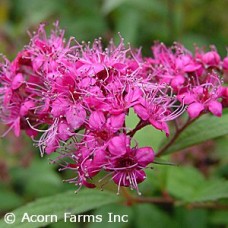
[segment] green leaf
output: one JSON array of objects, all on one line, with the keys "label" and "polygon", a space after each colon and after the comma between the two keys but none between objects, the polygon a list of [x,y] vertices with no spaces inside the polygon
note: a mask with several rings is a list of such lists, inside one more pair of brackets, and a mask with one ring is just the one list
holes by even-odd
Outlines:
[{"label": "green leaf", "polygon": [[[21,220],[26,212],[30,215],[56,215],[59,221],[64,218],[64,213],[69,212],[67,213],[76,214],[81,213],[112,203],[116,202],[121,201],[122,198],[118,197],[114,193],[96,190],[82,189],[76,196],[72,191],[63,193],[48,197],[39,199],[13,211],[16,217],[16,222],[10,227],[15,228],[34,228],[43,226],[51,223],[50,219],[44,222],[40,222],[28,223],[27,221],[21,222]],[[8,227],[3,220],[0,220],[0,228]]]},{"label": "green leaf", "polygon": [[222,180],[210,180],[212,181],[208,181],[200,188],[198,190],[194,195],[192,198],[192,201],[201,201],[199,202],[206,201],[213,201],[224,198],[228,198],[228,181]]},{"label": "green leaf", "polygon": [[[228,134],[228,114],[226,110],[221,118],[209,115],[202,117],[198,120],[197,120],[181,133],[177,140],[166,150],[164,154],[167,154],[179,151],[186,148],[203,142],[207,140],[212,139]],[[164,146],[164,141],[163,144]]]},{"label": "green leaf", "polygon": [[[118,10],[118,13],[116,19],[116,33],[120,32],[120,33],[124,38],[125,42],[130,42],[133,46],[136,42],[137,36],[139,31],[139,27],[141,15],[139,11],[131,7],[129,7],[125,6]],[[119,37],[116,37],[114,41],[119,40]]]},{"label": "green leaf", "polygon": [[206,180],[198,170],[192,167],[170,167],[168,174],[167,181],[167,189],[169,193],[178,198],[186,202],[197,202],[214,201],[225,198],[228,198],[228,181],[219,179]]},{"label": "green leaf", "polygon": [[174,222],[176,221],[171,220],[171,218],[165,213],[161,210],[156,207],[157,206],[146,204],[142,204],[144,205],[136,205],[134,209],[135,209],[135,219],[134,221],[135,227],[152,227],[159,228],[170,227],[168,228],[174,227]]},{"label": "green leaf", "polygon": [[[148,12],[151,16],[151,14],[155,14],[160,16],[161,17],[166,17],[168,12],[168,10],[166,6],[166,3],[162,1],[156,0],[128,0],[129,5],[135,6],[133,7],[139,10],[143,10],[141,11],[145,13]],[[161,24],[160,22],[159,24]],[[144,20],[145,22],[145,19]]]},{"label": "green leaf", "polygon": [[104,2],[102,11],[106,14],[110,13],[111,12],[120,6],[125,2],[128,0],[114,0],[116,1],[110,0],[105,0]]},{"label": "green leaf", "polygon": [[17,207],[23,203],[23,200],[15,193],[6,188],[5,189],[1,187],[0,192],[0,203],[1,201],[0,209],[6,211],[11,209]]},{"label": "green leaf", "polygon": [[174,218],[178,225],[177,227],[192,228],[196,228],[194,227],[201,228],[207,228],[208,226],[207,222],[208,218],[208,214],[207,210],[203,209],[197,209],[199,208],[194,209],[194,210],[183,207],[175,207],[174,212]]},{"label": "green leaf", "polygon": [[170,167],[167,176],[168,174],[167,181],[167,189],[170,194],[185,201],[191,201],[191,198],[195,193],[198,189],[200,185],[204,184],[204,179],[200,172],[199,172],[195,169],[191,167]]},{"label": "green leaf", "polygon": [[166,5],[165,3],[158,0],[105,0],[102,9],[103,7],[102,12],[103,10],[104,14],[108,14],[113,11],[117,9],[122,7],[122,5],[129,6],[136,9],[136,10],[140,10],[144,13],[149,12],[151,15],[151,13],[155,13],[161,15],[166,15],[167,11]]},{"label": "green leaf", "polygon": [[137,140],[139,147],[150,146],[152,147],[155,152],[158,150],[160,142],[165,138],[164,133],[155,129],[151,126],[146,126],[146,127],[136,133],[134,137]]},{"label": "green leaf", "polygon": [[48,228],[81,228],[81,223],[75,223],[68,221],[70,222],[66,222],[63,220],[61,221],[60,221],[57,223],[53,223],[48,226]]},{"label": "green leaf", "polygon": [[[16,167],[11,170],[11,174],[13,178],[13,182],[14,182],[16,186],[23,190],[24,193],[26,197],[31,197],[29,198],[38,197],[43,197],[48,195],[52,195],[61,191],[62,181],[59,175],[56,173],[54,165],[51,165],[46,162],[43,162],[40,158],[36,158],[29,167],[24,168]],[[37,186],[42,186],[42,188],[37,188]]]},{"label": "green leaf", "polygon": [[227,165],[228,163],[228,155],[227,151],[228,143],[228,135],[226,135],[224,136],[219,138],[215,140],[215,152],[216,156],[220,159],[222,164]]},{"label": "green leaf", "polygon": [[[168,175],[170,168],[169,166],[157,165],[155,165],[153,170],[145,170],[148,176],[148,180],[146,181],[151,182],[151,185],[161,191],[165,190],[167,185],[168,177]],[[149,175],[148,172],[150,172]]]},{"label": "green leaf", "polygon": [[222,227],[221,225],[228,225],[228,221],[227,210],[225,212],[225,210],[223,211],[217,211],[213,213],[210,217],[210,223],[214,224],[219,225]]}]

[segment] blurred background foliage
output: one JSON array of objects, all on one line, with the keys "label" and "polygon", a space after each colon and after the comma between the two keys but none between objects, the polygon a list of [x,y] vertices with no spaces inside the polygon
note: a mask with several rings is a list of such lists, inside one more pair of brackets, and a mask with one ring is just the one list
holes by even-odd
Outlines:
[{"label": "blurred background foliage", "polygon": [[[219,53],[223,56],[227,56],[228,20],[228,0],[222,0],[47,0],[0,0],[0,52],[12,60],[18,51],[30,40],[26,31],[34,31],[42,21],[50,25],[58,19],[61,27],[65,29],[67,37],[74,36],[80,41],[90,41],[100,36],[106,44],[113,36],[118,42],[118,31],[125,39],[126,43],[130,42],[134,47],[142,47],[143,53],[147,55],[151,54],[150,47],[156,39],[170,45],[175,41],[182,42],[189,50],[194,50],[194,44],[207,47],[213,44],[218,48]],[[70,174],[57,172],[57,165],[49,165],[46,157],[41,160],[38,150],[33,147],[31,140],[24,137],[16,138],[10,133],[5,140],[0,140],[0,216],[9,211],[37,198],[50,195],[70,189],[75,190],[74,185],[62,184],[62,179],[66,179]],[[140,186],[142,192],[146,195],[161,195],[170,194],[178,199],[187,200],[189,194],[197,190],[198,182],[209,176],[213,179],[228,178],[228,145],[227,135],[217,139],[189,149],[168,158],[183,165],[188,165],[192,167],[184,168],[180,172],[179,168],[168,166],[155,165],[154,170],[148,170],[148,180]],[[153,224],[153,227],[226,227],[228,223],[226,211],[220,210],[179,207],[172,208],[168,205],[158,207],[146,204],[129,207],[118,205],[108,205],[90,213],[100,214],[109,212],[129,214],[130,224],[112,224],[117,227],[148,227],[148,224]],[[145,128],[145,132],[139,132],[136,136],[141,145],[152,145],[155,151],[164,137],[162,133]],[[52,225],[51,227],[77,227],[79,224],[69,224],[61,223]],[[135,123],[135,117],[131,116],[128,120],[130,125]],[[100,224],[91,224],[87,227],[95,227]],[[1,132],[5,132],[5,128],[1,126]],[[111,224],[103,224],[110,228]]]},{"label": "blurred background foliage", "polygon": [[88,41],[101,36],[106,42],[112,37],[118,37],[117,33],[120,32],[126,41],[137,47],[142,46],[144,53],[150,54],[150,47],[155,40],[159,40],[167,44],[171,44],[175,41],[181,41],[188,49],[193,49],[193,44],[197,44],[200,46],[206,46],[214,44],[218,47],[219,51],[222,55],[226,55],[225,45],[227,45],[228,29],[227,23],[228,19],[227,9],[228,5],[228,0],[82,0],[16,0],[0,0],[0,51],[8,55],[13,54],[18,50],[22,48],[28,38],[26,31],[35,29],[40,22],[46,22],[50,24],[59,19],[61,27],[66,28],[66,36],[75,36],[79,41],[83,40]]}]

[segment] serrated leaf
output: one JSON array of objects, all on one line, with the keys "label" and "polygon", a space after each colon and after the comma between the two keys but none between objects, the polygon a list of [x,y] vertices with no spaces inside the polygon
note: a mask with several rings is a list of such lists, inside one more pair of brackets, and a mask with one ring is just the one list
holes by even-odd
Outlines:
[{"label": "serrated leaf", "polygon": [[[186,148],[203,142],[212,139],[228,134],[228,114],[226,110],[221,118],[209,115],[197,120],[181,133],[177,140],[166,150],[164,154],[168,154],[179,151]],[[163,144],[164,146],[164,141]]]},{"label": "serrated leaf", "polygon": [[[121,201],[121,197],[116,196],[115,193],[107,192],[103,192],[96,190],[82,189],[77,195],[70,191],[52,196],[44,198],[39,199],[13,211],[16,217],[16,222],[10,227],[15,228],[37,228],[51,223],[50,219],[44,222],[37,222],[29,223],[26,221],[22,223],[21,220],[26,212],[30,215],[56,215],[59,221],[64,218],[64,213],[67,212],[74,214],[82,213],[108,204],[116,202]],[[0,220],[0,228],[8,227],[3,220]]]}]

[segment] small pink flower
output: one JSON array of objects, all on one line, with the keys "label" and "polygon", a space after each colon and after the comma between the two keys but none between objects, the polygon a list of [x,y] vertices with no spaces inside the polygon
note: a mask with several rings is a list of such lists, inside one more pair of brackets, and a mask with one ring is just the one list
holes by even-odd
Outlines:
[{"label": "small pink flower", "polygon": [[130,148],[130,138],[125,135],[121,135],[112,139],[109,145],[109,150],[110,154],[109,157],[109,161],[105,167],[106,170],[113,173],[113,177],[112,178],[118,186],[118,193],[119,191],[119,187],[122,186],[129,187],[137,190],[139,194],[138,184],[145,180],[146,176],[145,172],[143,170],[147,165],[153,162],[154,158],[154,153],[151,147],[146,147],[140,148],[134,147],[136,148]]},{"label": "small pink flower", "polygon": [[[203,111],[209,111],[216,116],[220,117],[222,114],[222,105],[218,100],[220,96],[220,91],[221,87],[220,84],[217,85],[218,82],[217,75],[213,74],[209,76],[208,82],[205,83],[194,87],[188,91],[180,94],[178,95],[178,99],[184,103],[189,105],[187,110],[189,115],[191,118],[195,118],[199,116]],[[215,83],[211,82],[215,79]]]},{"label": "small pink flower", "polygon": [[208,66],[218,66],[220,62],[221,58],[220,57],[216,51],[211,51],[209,52],[208,52],[204,54],[203,53],[202,59],[203,63],[207,65]]}]

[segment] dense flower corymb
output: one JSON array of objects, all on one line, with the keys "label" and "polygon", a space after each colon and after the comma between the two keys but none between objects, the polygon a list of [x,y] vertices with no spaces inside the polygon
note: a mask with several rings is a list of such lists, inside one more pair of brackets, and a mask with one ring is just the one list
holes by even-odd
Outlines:
[{"label": "dense flower corymb", "polygon": [[[144,169],[154,162],[155,153],[151,147],[139,147],[134,137],[137,131],[148,125],[162,131],[169,137],[169,129],[168,122],[177,118],[187,109],[189,116],[195,118],[204,113],[210,112],[216,116],[222,116],[222,106],[227,105],[227,88],[222,86],[220,74],[227,69],[226,58],[223,62],[214,48],[208,53],[197,49],[195,57],[181,45],[176,44],[173,49],[167,47],[163,44],[156,43],[152,48],[153,57],[143,58],[139,50],[134,52],[130,47],[124,47],[124,40],[120,36],[120,43],[116,47],[112,41],[104,50],[101,39],[95,40],[92,44],[80,43],[72,38],[67,42],[64,37],[64,31],[60,30],[57,24],[48,37],[42,24],[37,31],[31,38],[31,42],[11,62],[4,57],[0,67],[0,98],[1,108],[0,112],[1,120],[9,127],[5,134],[12,129],[17,137],[23,129],[35,141],[42,154],[50,154],[56,151],[60,153],[58,160],[64,160],[61,170],[69,169],[75,173],[77,177],[67,180],[79,186],[95,187],[92,179],[99,173],[106,173],[102,181],[106,182],[111,180],[118,185],[118,193],[121,186],[129,187],[139,192],[138,186],[146,177]],[[132,109],[139,118],[139,122],[133,130],[126,125],[126,117]]]}]

